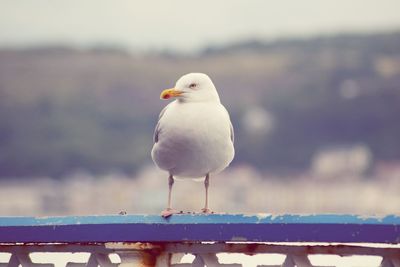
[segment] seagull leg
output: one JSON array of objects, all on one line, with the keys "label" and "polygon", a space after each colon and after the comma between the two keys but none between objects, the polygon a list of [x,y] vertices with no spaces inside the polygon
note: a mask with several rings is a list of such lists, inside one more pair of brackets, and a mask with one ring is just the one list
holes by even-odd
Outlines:
[{"label": "seagull leg", "polygon": [[168,206],[165,210],[161,212],[162,217],[168,217],[175,213],[177,213],[177,211],[173,210],[171,207],[172,189],[174,183],[174,179],[172,175],[170,173],[168,180],[169,189],[168,198]]},{"label": "seagull leg", "polygon": [[170,210],[171,208],[171,204],[172,192],[172,188],[174,183],[174,179],[172,175],[169,175],[168,182],[169,187],[168,202],[168,208],[166,208]]},{"label": "seagull leg", "polygon": [[205,189],[205,194],[206,192],[205,199],[205,206],[201,211],[204,213],[209,214],[207,213],[212,213],[212,212],[208,207],[208,196],[209,180],[209,174],[207,174],[204,181]]}]

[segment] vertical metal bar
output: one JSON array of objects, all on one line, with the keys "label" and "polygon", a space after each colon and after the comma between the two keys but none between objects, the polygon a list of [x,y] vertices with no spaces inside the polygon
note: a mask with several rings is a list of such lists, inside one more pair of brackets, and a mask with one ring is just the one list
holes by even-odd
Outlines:
[{"label": "vertical metal bar", "polygon": [[95,256],[97,261],[100,266],[101,267],[116,267],[117,265],[111,262],[111,261],[108,254],[98,253],[96,253]]},{"label": "vertical metal bar", "polygon": [[395,267],[400,267],[400,250],[399,253],[396,258],[392,258],[392,262]]},{"label": "vertical metal bar", "polygon": [[20,263],[18,258],[16,254],[16,252],[13,252],[11,255],[10,259],[7,266],[10,267],[18,267]]},{"label": "vertical metal bar", "polygon": [[25,249],[24,249],[23,250],[16,252],[15,256],[16,255],[21,266],[24,267],[29,267],[33,266],[40,267],[54,267],[54,264],[50,263],[33,263],[30,257],[30,253],[29,250]]},{"label": "vertical metal bar", "polygon": [[399,257],[384,257],[380,265],[382,267],[400,267],[400,252],[398,256]]},{"label": "vertical metal bar", "polygon": [[294,255],[292,256],[295,264],[298,267],[312,267],[312,265],[308,258],[309,257],[305,254],[301,255]]},{"label": "vertical metal bar", "polygon": [[66,267],[86,267],[86,264],[88,263],[79,263],[71,262],[67,262],[66,265]]},{"label": "vertical metal bar", "polygon": [[131,243],[124,243],[118,242],[114,243],[112,242],[105,244],[106,249],[111,249],[118,254],[121,259],[121,263],[117,266],[124,267],[128,267],[132,266],[139,267],[152,267],[156,266],[157,257],[160,251],[158,247],[150,243],[143,243],[139,242]]},{"label": "vertical metal bar", "polygon": [[391,261],[390,258],[386,257],[385,256],[382,260],[382,261],[380,265],[380,267],[394,267],[394,266]]},{"label": "vertical metal bar", "polygon": [[201,256],[204,262],[207,267],[216,267],[220,266],[218,259],[218,258],[215,253],[210,253],[206,254],[201,254]]},{"label": "vertical metal bar", "polygon": [[121,263],[117,266],[122,267],[154,267],[156,264],[156,257],[155,257],[148,252],[144,251],[117,251],[117,252],[121,259]]},{"label": "vertical metal bar", "polygon": [[185,254],[186,253],[172,253],[174,254],[169,253],[170,257],[170,262],[171,264],[180,263]]},{"label": "vertical metal bar", "polygon": [[92,253],[90,256],[86,265],[86,267],[97,267],[98,265],[98,263],[96,259],[96,256]]},{"label": "vertical metal bar", "polygon": [[282,267],[295,267],[295,263],[294,260],[293,260],[291,255],[287,255],[284,262],[283,261]]},{"label": "vertical metal bar", "polygon": [[171,254],[169,253],[163,252],[165,253],[161,253],[156,259],[156,262],[155,267],[170,267],[171,265]]},{"label": "vertical metal bar", "polygon": [[214,253],[209,253],[207,254],[201,254],[202,257],[207,267],[215,267],[219,266],[232,267],[240,267],[243,265],[241,264],[220,264],[217,255]]},{"label": "vertical metal bar", "polygon": [[192,266],[195,267],[204,267],[205,265],[205,263],[202,258],[199,254],[195,254],[195,258],[192,263]]}]

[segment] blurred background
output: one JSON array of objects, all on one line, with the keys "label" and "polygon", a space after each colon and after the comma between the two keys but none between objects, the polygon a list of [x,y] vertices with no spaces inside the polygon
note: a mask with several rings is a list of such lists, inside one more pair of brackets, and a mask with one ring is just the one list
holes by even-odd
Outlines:
[{"label": "blurred background", "polygon": [[[165,1],[31,0],[22,1],[0,0],[0,215],[25,215],[116,214],[124,209],[129,213],[158,213],[165,207],[167,196],[167,174],[156,169],[151,160],[152,135],[160,110],[168,103],[159,99],[160,90],[171,87],[181,75],[191,72],[205,72],[214,80],[222,101],[231,114],[236,136],[236,158],[228,169],[211,180],[211,208],[218,212],[319,213],[348,213],[373,214],[400,213],[400,20],[398,0],[306,1],[210,1],[192,2],[180,0]],[[174,187],[173,202],[177,209],[201,211],[204,195],[204,184],[178,180]]]}]

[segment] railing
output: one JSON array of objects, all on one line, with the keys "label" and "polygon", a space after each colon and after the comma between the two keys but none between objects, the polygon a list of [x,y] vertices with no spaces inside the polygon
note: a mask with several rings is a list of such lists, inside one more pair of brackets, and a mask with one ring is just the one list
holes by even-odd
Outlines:
[{"label": "railing", "polygon": [[[31,255],[38,252],[84,252],[89,254],[84,263],[68,262],[67,267],[103,266],[243,266],[235,263],[225,264],[221,263],[220,253],[228,253],[223,255],[234,255],[229,253],[242,253],[248,255],[283,255],[282,262],[277,265],[269,265],[262,263],[256,266],[314,266],[309,259],[313,255],[337,255],[341,256],[366,255],[381,257],[381,266],[400,266],[400,217],[395,216],[377,217],[361,217],[349,215],[284,215],[276,216],[263,214],[255,215],[224,215],[219,214],[205,215],[184,214],[174,215],[167,219],[154,215],[131,215],[33,218],[29,217],[0,217],[0,252],[10,255],[6,262],[0,263],[1,267],[33,266],[48,267],[55,265],[34,262]],[[116,254],[120,257],[116,260],[111,256]],[[182,263],[182,258],[191,263]],[[184,256],[191,253],[191,257]]]}]

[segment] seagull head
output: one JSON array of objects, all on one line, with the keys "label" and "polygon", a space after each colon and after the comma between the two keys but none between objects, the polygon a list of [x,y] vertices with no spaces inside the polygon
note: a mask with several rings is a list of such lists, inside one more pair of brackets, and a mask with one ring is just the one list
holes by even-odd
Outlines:
[{"label": "seagull head", "polygon": [[201,73],[190,73],[181,77],[176,83],[174,88],[163,90],[160,96],[161,99],[168,99],[174,97],[183,102],[220,102],[219,96],[215,87],[208,75]]}]

